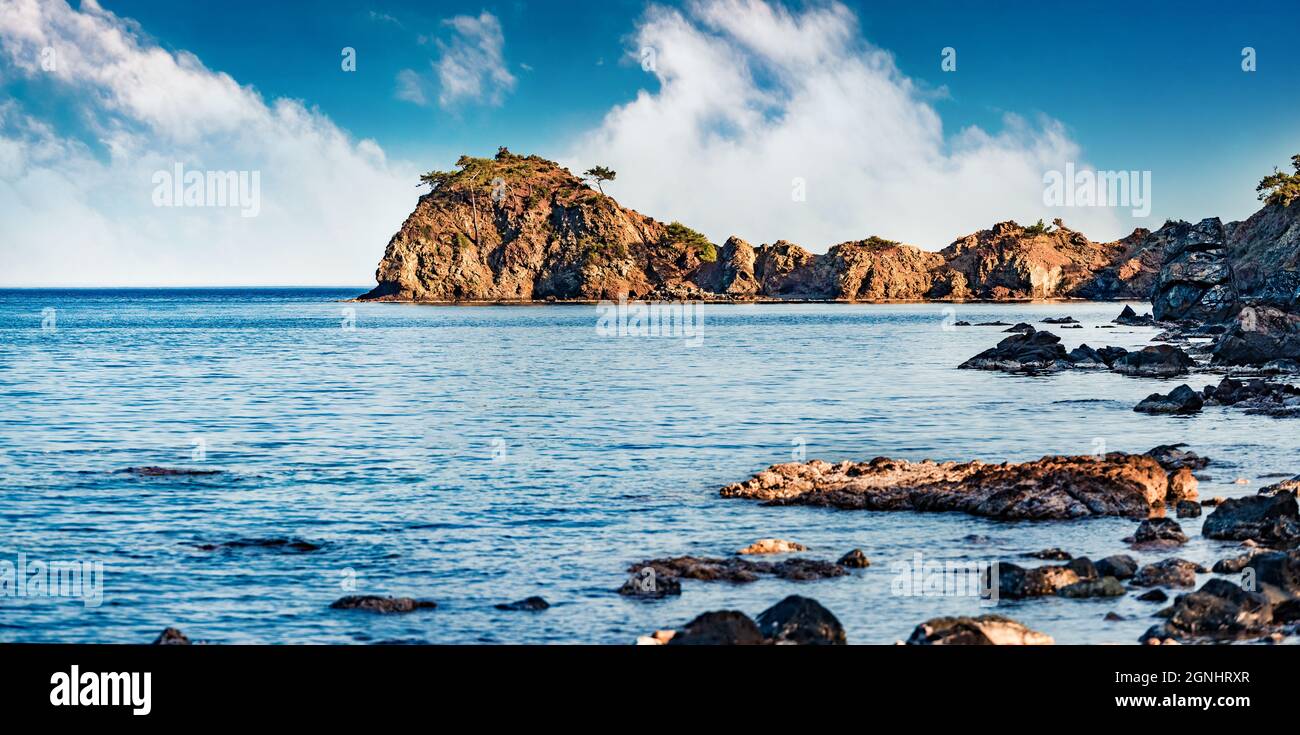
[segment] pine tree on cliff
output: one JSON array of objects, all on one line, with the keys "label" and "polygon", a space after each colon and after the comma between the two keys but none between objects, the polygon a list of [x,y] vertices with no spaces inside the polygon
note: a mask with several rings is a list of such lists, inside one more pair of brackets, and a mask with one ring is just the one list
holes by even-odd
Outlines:
[{"label": "pine tree on cliff", "polygon": [[1269,204],[1288,206],[1294,201],[1300,200],[1300,153],[1292,156],[1292,164],[1296,174],[1285,174],[1275,168],[1273,173],[1263,178],[1256,189],[1259,194],[1259,199]]},{"label": "pine tree on cliff", "polygon": [[471,204],[472,216],[472,224],[475,244],[479,242],[479,231],[477,201],[477,190],[488,180],[490,161],[461,155],[456,164],[460,171],[431,171],[420,176],[421,185],[430,185],[431,191],[442,190],[458,193]]},{"label": "pine tree on cliff", "polygon": [[584,177],[595,181],[599,191],[603,196],[603,187],[600,185],[605,181],[612,181],[616,179],[616,172],[608,167],[602,166],[595,166],[584,172]]}]

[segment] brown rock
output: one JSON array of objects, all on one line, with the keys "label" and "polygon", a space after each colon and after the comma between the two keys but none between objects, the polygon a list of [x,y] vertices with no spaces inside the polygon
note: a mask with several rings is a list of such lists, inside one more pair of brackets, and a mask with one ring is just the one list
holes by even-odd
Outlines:
[{"label": "brown rock", "polygon": [[775,465],[744,482],[722,488],[722,497],[759,500],[771,505],[808,505],[867,510],[960,511],[987,517],[1042,520],[1103,516],[1146,517],[1154,505],[1164,502],[1168,484],[1166,473],[1155,460],[1147,456],[1113,453],[1103,456],[1049,456],[1032,462],[995,464],[976,462],[959,463],[913,462],[880,458],[864,463],[842,462],[834,465],[821,461]]},{"label": "brown rock", "polygon": [[780,554],[807,550],[809,548],[798,543],[776,538],[767,538],[759,540],[736,552],[740,555],[751,555]]},{"label": "brown rock", "polygon": [[928,620],[917,627],[907,641],[907,645],[1050,645],[1055,642],[1050,636],[1030,629],[1014,620],[998,615],[985,615],[977,617],[944,617]]}]

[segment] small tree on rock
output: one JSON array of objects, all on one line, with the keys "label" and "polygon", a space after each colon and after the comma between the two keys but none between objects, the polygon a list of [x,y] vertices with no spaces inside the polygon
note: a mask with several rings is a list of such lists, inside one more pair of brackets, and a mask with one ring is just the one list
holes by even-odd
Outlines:
[{"label": "small tree on rock", "polygon": [[1291,160],[1296,173],[1292,174],[1285,174],[1275,168],[1273,173],[1263,178],[1257,187],[1259,199],[1269,204],[1288,206],[1294,201],[1300,199],[1300,154],[1295,154]]},{"label": "small tree on rock", "polygon": [[603,187],[600,185],[605,181],[612,181],[616,179],[616,172],[608,167],[602,166],[595,166],[584,172],[584,178],[595,181],[599,191],[603,196]]}]

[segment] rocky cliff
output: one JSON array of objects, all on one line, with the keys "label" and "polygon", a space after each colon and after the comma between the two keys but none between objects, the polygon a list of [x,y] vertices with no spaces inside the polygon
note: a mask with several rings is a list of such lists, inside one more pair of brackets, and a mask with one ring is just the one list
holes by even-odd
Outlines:
[{"label": "rocky cliff", "polygon": [[1025,227],[1009,221],[964,237],[937,253],[876,237],[837,244],[820,256],[786,240],[756,247],[734,236],[719,247],[678,222],[667,225],[625,208],[553,162],[501,149],[493,159],[462,157],[457,170],[428,177],[432,187],[390,241],[376,273],[378,286],[362,298],[409,301],[483,301],[586,300],[628,298],[737,300],[790,299],[869,301],[902,300],[1014,300],[1055,298],[1144,299],[1150,297],[1165,258],[1164,241],[1141,229],[1116,242],[1097,243],[1063,225]]}]

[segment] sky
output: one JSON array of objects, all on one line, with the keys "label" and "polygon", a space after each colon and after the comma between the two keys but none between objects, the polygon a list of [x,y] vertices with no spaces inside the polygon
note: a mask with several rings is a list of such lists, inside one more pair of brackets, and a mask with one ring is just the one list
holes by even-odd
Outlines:
[{"label": "sky", "polygon": [[[419,172],[450,167],[460,154],[491,155],[500,146],[557,160],[576,171],[601,163],[619,172],[604,190],[625,205],[665,221],[680,220],[720,242],[734,233],[756,244],[788,239],[816,252],[873,234],[934,250],[997,221],[1059,218],[1098,241],[1175,219],[1243,219],[1258,208],[1254,184],[1300,150],[1300,55],[1294,43],[1300,8],[1296,2],[1026,2],[681,0],[392,1],[173,3],[160,0],[0,0],[0,286],[359,285],[370,283],[385,244],[417,202]],[[1149,174],[1149,207],[1059,205],[1044,198],[1046,174],[1068,167]],[[167,183],[188,171],[243,173],[247,203],[229,207],[191,206]]]}]

